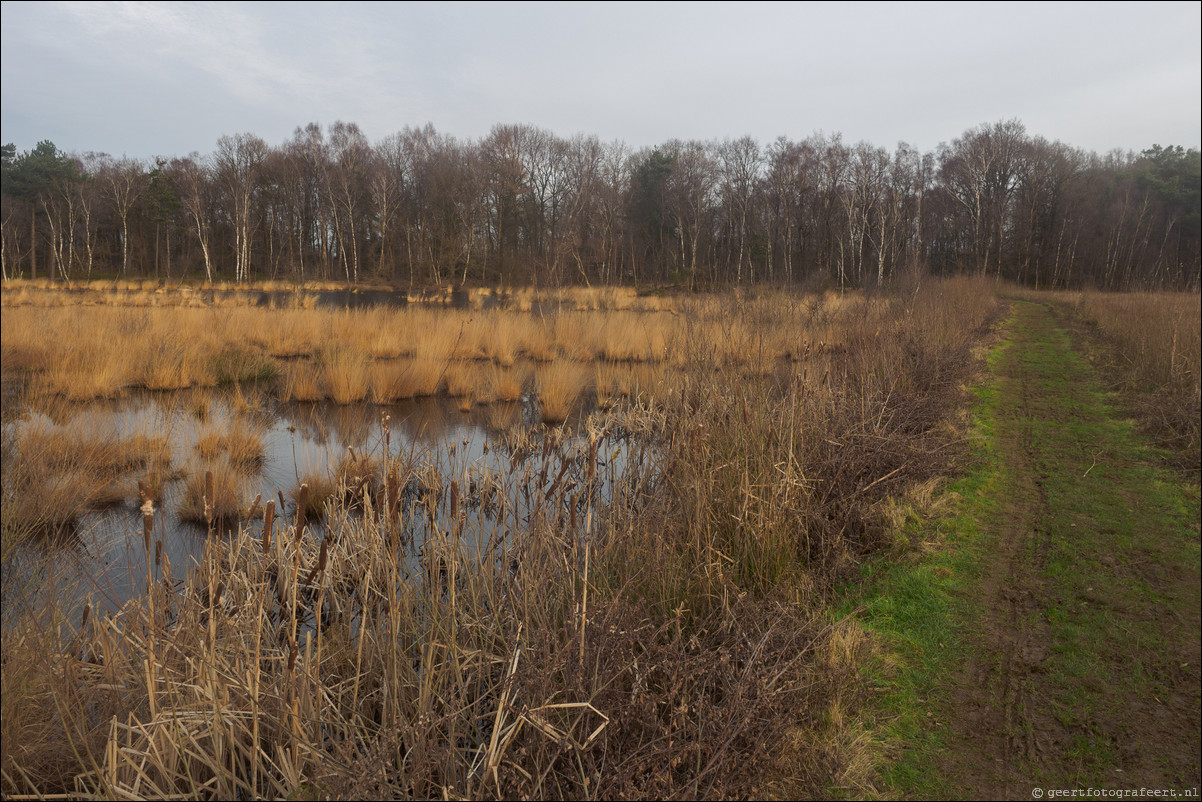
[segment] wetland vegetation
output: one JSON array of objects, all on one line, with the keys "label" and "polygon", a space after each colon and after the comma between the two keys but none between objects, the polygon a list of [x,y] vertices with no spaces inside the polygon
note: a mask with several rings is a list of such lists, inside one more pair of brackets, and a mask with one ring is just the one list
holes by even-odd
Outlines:
[{"label": "wetland vegetation", "polygon": [[[283,308],[86,303],[86,295],[14,286],[3,295],[4,475],[3,783],[5,795],[554,797],[818,795],[907,789],[915,776],[888,770],[902,733],[928,744],[915,711],[928,703],[924,690],[876,697],[868,689],[917,657],[898,645],[875,600],[878,573],[927,576],[913,597],[936,627],[947,566],[924,567],[929,554],[973,575],[925,532],[959,507],[946,482],[975,465],[965,404],[1010,303],[990,281],[926,279],[893,294],[677,295],[640,306],[632,293],[564,292],[529,305],[324,309],[293,302]],[[1197,471],[1198,296],[1026,294],[1077,327],[1178,470]],[[901,708],[882,721],[879,698]]]},{"label": "wetland vegetation", "polygon": [[[801,141],[673,141],[637,152],[584,135],[567,141],[530,125],[498,126],[478,142],[411,127],[372,145],[354,124],[308,125],[277,148],[250,134],[221,137],[214,154],[144,163],[5,146],[2,219],[3,569],[0,791],[6,797],[153,798],[674,798],[1025,794],[1027,776],[1064,788],[1085,777],[1105,786],[1107,760],[1149,788],[1197,780],[1197,743],[1162,730],[1198,731],[1199,226],[1197,150],[1171,147],[1100,156],[1030,135],[1014,120],[974,128],[929,155],[817,134]],[[1033,771],[975,772],[1021,754],[948,722],[997,721],[1041,751]],[[1054,724],[1007,700],[1012,689],[1057,701]],[[999,697],[969,692],[979,674],[1004,690]],[[988,661],[1034,669],[990,675]]]},{"label": "wetland vegetation", "polygon": [[[338,795],[721,795],[826,781],[795,766],[840,766],[852,744],[838,728],[862,643],[853,622],[831,622],[822,601],[867,556],[889,546],[888,514],[903,488],[933,482],[955,453],[954,409],[998,304],[985,284],[937,281],[896,296],[680,297],[660,310],[361,310],[165,308],[5,304],[3,345],[6,376],[20,387],[5,401],[5,556],[38,548],[49,556],[80,541],[95,509],[122,507],[130,592],[115,605],[43,594],[5,628],[4,775],[9,793],[287,795],[301,788]],[[269,417],[296,406],[301,384],[329,410],[367,408],[392,420],[327,456],[321,469],[253,496],[239,487],[275,459]],[[401,433],[399,398],[434,393],[446,416],[486,420],[487,439],[469,449],[458,431],[446,438],[464,459],[431,463]],[[94,404],[134,404],[148,392],[157,404],[176,397],[177,426],[150,412],[142,425],[104,433],[72,412]],[[5,583],[6,607],[37,591],[37,571],[12,571]],[[181,537],[161,512],[172,505],[177,518],[198,521],[183,552],[164,542]]]}]

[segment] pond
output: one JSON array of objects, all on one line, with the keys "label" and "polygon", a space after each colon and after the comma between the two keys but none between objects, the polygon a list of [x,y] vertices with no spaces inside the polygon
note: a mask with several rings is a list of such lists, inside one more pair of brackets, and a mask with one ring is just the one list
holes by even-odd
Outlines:
[{"label": "pond", "polygon": [[[262,530],[265,506],[274,501],[276,529],[297,522],[302,483],[310,487],[302,536],[320,541],[337,515],[379,515],[386,506],[398,531],[397,543],[411,575],[419,575],[432,541],[454,529],[458,546],[475,559],[503,559],[513,534],[539,523],[586,534],[585,521],[621,494],[621,504],[632,505],[655,484],[655,452],[649,438],[631,433],[628,417],[579,406],[563,427],[549,428],[540,423],[537,402],[529,396],[509,404],[477,405],[465,414],[447,398],[429,398],[389,405],[278,402],[268,395],[194,390],[171,393],[141,393],[117,400],[53,406],[47,411],[24,410],[4,424],[5,441],[18,451],[35,438],[160,443],[164,453],[155,459],[167,469],[153,504],[153,557],[147,553],[142,499],[137,490],[138,469],[112,478],[117,488],[103,505],[93,505],[54,538],[33,538],[8,556],[3,567],[4,619],[31,605],[61,609],[75,615],[87,599],[99,610],[114,610],[145,589],[149,561],[156,581],[166,574],[177,583],[202,560],[209,537],[227,537],[234,526]],[[231,469],[237,436],[247,439],[251,455],[232,479],[239,514],[207,521],[193,509],[205,503],[205,473]],[[47,605],[47,594],[59,594],[58,605]]]}]

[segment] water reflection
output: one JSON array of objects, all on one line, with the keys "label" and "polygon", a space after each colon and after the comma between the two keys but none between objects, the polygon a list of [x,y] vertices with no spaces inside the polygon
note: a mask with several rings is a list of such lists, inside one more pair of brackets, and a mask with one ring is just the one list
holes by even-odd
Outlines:
[{"label": "water reflection", "polygon": [[[512,533],[537,525],[582,532],[585,517],[613,500],[617,491],[627,503],[635,486],[627,476],[647,473],[653,465],[647,444],[610,426],[609,417],[582,410],[563,428],[549,431],[538,422],[537,404],[530,398],[507,404],[477,405],[464,414],[445,399],[430,398],[383,406],[279,402],[265,395],[184,391],[27,411],[5,425],[5,437],[18,443],[25,428],[63,427],[113,439],[145,435],[167,439],[172,465],[197,478],[214,463],[198,455],[198,442],[214,433],[247,431],[261,442],[262,452],[254,470],[239,478],[242,510],[257,498],[276,501],[278,522],[297,520],[296,489],[301,482],[338,476],[349,456],[378,468],[369,493],[356,495],[355,486],[337,490],[358,504],[341,518],[309,520],[304,537],[317,542],[347,514],[379,513],[384,505],[412,577],[423,573],[422,564],[455,533],[455,547],[474,560],[505,553]],[[139,498],[132,495],[119,504],[80,515],[67,548],[34,541],[4,563],[5,619],[17,608],[42,607],[53,593],[69,602],[59,608],[77,613],[89,597],[100,610],[114,610],[145,589],[147,582],[178,581],[202,562],[208,537],[228,535],[228,526],[263,527],[261,521],[194,523],[180,517],[188,480],[167,481],[155,507],[150,551],[145,543]]]}]

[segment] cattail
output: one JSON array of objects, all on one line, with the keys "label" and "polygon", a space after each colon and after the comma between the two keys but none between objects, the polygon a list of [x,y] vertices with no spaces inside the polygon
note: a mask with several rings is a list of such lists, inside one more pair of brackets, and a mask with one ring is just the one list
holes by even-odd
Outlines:
[{"label": "cattail", "polygon": [[263,553],[265,557],[268,555],[271,542],[272,531],[274,521],[275,505],[275,501],[268,501],[265,511],[263,534],[262,533]]},{"label": "cattail", "polygon": [[296,521],[296,535],[299,543],[305,522],[305,515],[309,500],[309,487],[307,483],[303,483],[298,494],[298,499]]},{"label": "cattail", "polygon": [[207,470],[205,478],[204,512],[206,524],[211,526],[214,509],[214,478],[211,470]]},{"label": "cattail", "polygon": [[389,472],[386,483],[388,498],[388,514],[390,518],[394,518],[399,504],[399,492],[398,481],[395,472]]},{"label": "cattail", "polygon": [[290,643],[290,649],[288,661],[288,671],[290,672],[294,671],[299,651],[297,642],[293,638]]},{"label": "cattail", "polygon": [[459,487],[457,481],[452,481],[450,488],[450,515],[453,521],[458,516],[459,499]]},{"label": "cattail", "polygon": [[169,594],[173,592],[174,588],[172,578],[172,574],[169,553],[163,552],[163,562],[161,574],[164,590]]},{"label": "cattail", "polygon": [[306,581],[305,585],[312,585],[317,573],[325,571],[327,563],[328,551],[328,535],[322,539],[320,549],[318,561],[314,568],[311,571]]},{"label": "cattail", "polygon": [[589,438],[590,442],[588,473],[588,483],[591,488],[595,474],[595,470],[597,458],[597,440],[595,432],[590,432]]},{"label": "cattail", "polygon": [[162,540],[155,542],[155,566],[162,566],[162,555],[163,557]]},{"label": "cattail", "polygon": [[259,511],[262,497],[262,494],[257,494],[255,499],[248,511],[246,515],[247,518],[254,518]]},{"label": "cattail", "polygon": [[153,511],[153,504],[148,502],[142,507],[143,515],[143,519],[144,541],[146,552],[149,555],[152,539],[152,535],[154,518]]},{"label": "cattail", "polygon": [[281,490],[277,490],[277,493],[279,501],[279,508],[282,516],[286,510],[285,500]]}]

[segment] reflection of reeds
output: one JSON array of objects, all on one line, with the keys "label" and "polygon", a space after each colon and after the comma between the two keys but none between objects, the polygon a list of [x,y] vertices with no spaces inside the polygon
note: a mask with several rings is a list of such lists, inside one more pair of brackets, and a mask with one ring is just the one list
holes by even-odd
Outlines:
[{"label": "reflection of reeds", "polygon": [[[335,500],[323,538],[305,537],[284,521],[270,539],[251,526],[206,540],[204,557],[176,584],[156,583],[103,618],[83,620],[60,605],[5,613],[2,740],[5,796],[240,797],[296,798],[318,794],[361,797],[625,798],[759,795],[779,771],[801,789],[868,781],[862,734],[843,712],[862,695],[866,638],[852,617],[831,625],[830,589],[858,574],[856,563],[894,548],[880,513],[905,477],[945,468],[938,415],[957,404],[970,349],[994,307],[982,284],[950,303],[930,281],[920,321],[909,297],[878,344],[869,306],[830,305],[822,363],[803,361],[786,380],[751,375],[724,352],[681,371],[641,358],[642,385],[667,384],[655,409],[631,409],[619,424],[640,437],[593,443],[526,429],[508,439],[509,460],[449,477],[431,463],[400,473],[390,486],[403,500],[393,515],[377,516]],[[731,305],[713,308],[694,338],[700,354],[737,339],[707,328],[717,314],[758,316],[762,328],[793,313]],[[539,391],[549,391],[559,361],[589,376],[592,368],[558,360],[540,366]],[[201,497],[220,504],[222,465]],[[362,476],[363,456],[348,451],[348,474]],[[478,513],[489,503],[501,508],[492,519]]]}]

